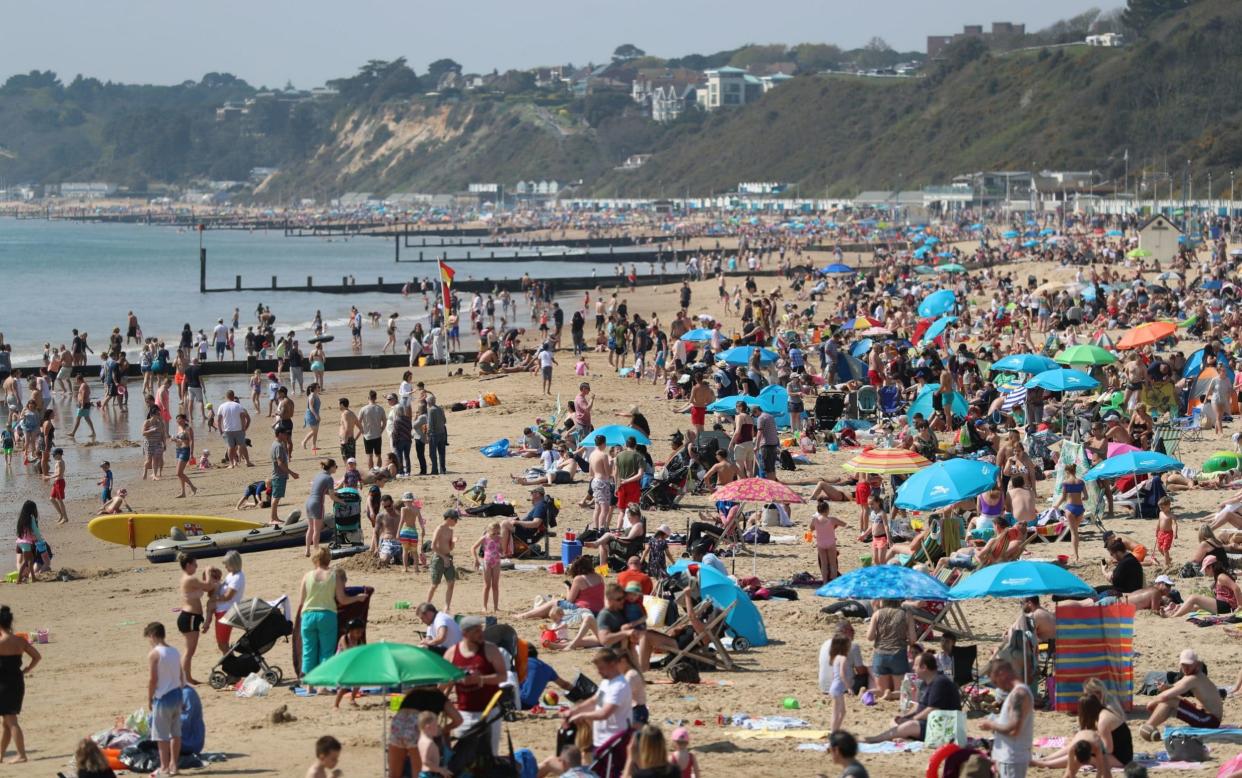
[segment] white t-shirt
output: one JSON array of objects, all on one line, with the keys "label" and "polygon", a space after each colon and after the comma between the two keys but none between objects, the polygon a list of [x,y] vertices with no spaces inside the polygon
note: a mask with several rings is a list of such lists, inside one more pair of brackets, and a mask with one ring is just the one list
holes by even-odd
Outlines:
[{"label": "white t-shirt", "polygon": [[435,616],[427,634],[434,638],[444,629],[445,638],[439,645],[446,649],[458,643],[462,635],[460,627],[452,616],[440,610]]},{"label": "white t-shirt", "polygon": [[246,584],[244,572],[240,571],[227,573],[224,578],[224,588],[230,590],[233,594],[227,599],[219,600],[216,605],[217,614],[225,612],[233,605],[239,602],[243,597]]},{"label": "white t-shirt", "polygon": [[239,432],[243,431],[242,417],[244,410],[240,403],[233,401],[224,401],[217,410],[217,414],[220,424],[220,428],[222,432]]},{"label": "white t-shirt", "polygon": [[168,645],[161,645],[154,648],[158,656],[157,665],[157,678],[153,697],[157,701],[166,695],[181,688],[181,668],[180,663],[181,655],[177,649]]},{"label": "white t-shirt", "polygon": [[541,452],[540,456],[544,469],[545,473],[550,473],[556,471],[556,464],[558,457],[557,453],[552,450],[545,450]]},{"label": "white t-shirt", "polygon": [[593,722],[593,745],[598,748],[611,738],[629,727],[632,710],[632,695],[630,686],[622,674],[613,678],[600,681],[596,698],[597,709],[611,703],[616,705],[614,712],[608,717]]},{"label": "white t-shirt", "polygon": [[213,331],[213,340],[217,343],[223,343],[227,342],[229,328],[222,323],[216,325]]},{"label": "white t-shirt", "polygon": [[553,366],[553,354],[550,350],[544,349],[538,353],[540,364],[542,368],[549,368]]}]

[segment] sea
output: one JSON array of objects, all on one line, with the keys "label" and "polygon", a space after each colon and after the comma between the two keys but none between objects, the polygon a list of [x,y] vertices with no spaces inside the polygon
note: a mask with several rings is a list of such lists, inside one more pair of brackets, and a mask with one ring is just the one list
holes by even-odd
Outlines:
[{"label": "sea", "polygon": [[[402,336],[425,314],[422,296],[381,293],[336,294],[305,292],[199,292],[199,232],[164,226],[86,223],[32,219],[0,219],[0,332],[12,347],[14,366],[40,364],[44,345],[70,344],[74,327],[89,334],[89,344],[98,352],[115,326],[124,333],[128,311],[135,311],[143,334],[176,341],[184,324],[210,333],[218,318],[230,322],[234,308],[240,309],[238,342],[261,304],[272,309],[280,333],[292,329],[307,335],[317,310],[330,329],[341,335],[351,304],[363,312],[399,313],[403,322]],[[231,287],[240,273],[243,286],[266,286],[274,274],[282,285],[301,284],[309,275],[321,284],[340,283],[343,276],[352,275],[357,283],[435,280],[438,271],[433,257],[445,256],[449,265],[465,256],[466,248],[421,249],[428,261],[416,262],[420,249],[402,249],[402,263],[394,263],[393,240],[369,237],[333,238],[285,237],[282,231],[208,231],[202,234],[208,257],[207,287]],[[454,268],[458,279],[517,279],[525,273],[538,278],[613,274],[613,261],[603,256],[600,263],[501,260],[463,263]],[[378,352],[385,340],[382,327],[377,333],[368,327],[363,350]],[[327,352],[348,350],[349,337],[339,337]]]},{"label": "sea", "polygon": [[[115,326],[124,333],[129,310],[136,313],[144,336],[158,336],[175,343],[184,324],[209,332],[219,318],[229,321],[236,306],[242,329],[254,322],[258,304],[270,307],[281,333],[291,329],[307,337],[317,309],[336,340],[327,347],[328,355],[348,352],[350,339],[344,326],[351,304],[363,312],[399,313],[402,336],[427,316],[421,294],[337,294],[306,292],[199,292],[199,233],[174,227],[0,218],[0,332],[11,347],[14,366],[41,364],[44,343],[69,345],[74,327],[89,334],[89,342],[98,353]],[[269,284],[272,274],[283,284],[303,282],[308,275],[329,284],[351,274],[359,283],[435,279],[437,271],[433,256],[445,255],[449,264],[464,257],[466,249],[423,249],[428,261],[394,263],[392,239],[362,237],[327,239],[285,237],[281,231],[220,231],[202,234],[208,253],[208,287],[231,286],[239,273],[245,285]],[[57,397],[57,445],[64,446],[70,498],[95,493],[103,460],[131,472],[140,462],[141,396],[134,392],[132,413],[94,411],[98,440],[88,447],[85,427],[79,430],[76,444],[67,439],[75,415],[69,399]],[[584,276],[596,271],[602,279],[613,274],[613,261],[605,257],[599,264],[545,260],[458,263],[457,279]],[[47,498],[48,485],[31,469],[23,467],[19,450],[11,467],[0,466],[0,491],[14,508],[0,520],[0,541],[11,537],[18,506],[24,498],[37,501],[44,528],[56,518]],[[246,376],[210,377],[210,394],[217,395],[230,388],[247,398]],[[386,341],[384,327],[364,326],[364,353],[378,353]],[[169,451],[164,478],[175,479],[175,463]],[[135,509],[161,512],[174,506],[134,505]],[[419,249],[402,249],[403,260],[417,258]],[[127,348],[130,362],[138,361],[134,345]],[[78,523],[93,515],[70,517]],[[196,433],[206,434],[199,422]]]}]

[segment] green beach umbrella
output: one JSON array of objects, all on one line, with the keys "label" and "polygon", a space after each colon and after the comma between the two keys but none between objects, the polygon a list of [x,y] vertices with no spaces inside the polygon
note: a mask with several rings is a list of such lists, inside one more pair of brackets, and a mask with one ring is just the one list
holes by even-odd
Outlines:
[{"label": "green beach umbrella", "polygon": [[1054,361],[1064,364],[1077,365],[1089,365],[1093,366],[1111,364],[1117,362],[1117,357],[1104,348],[1089,344],[1079,344],[1063,350],[1054,356]]},{"label": "green beach umbrella", "polygon": [[966,268],[962,265],[957,263],[946,263],[935,267],[935,271],[954,274],[966,272]]},{"label": "green beach umbrella", "polygon": [[1152,252],[1146,249],[1141,248],[1137,248],[1127,252],[1127,256],[1131,258],[1144,258],[1152,256]]},{"label": "green beach umbrella", "polygon": [[1233,452],[1221,450],[1213,453],[1204,463],[1202,467],[1202,472],[1206,474],[1210,473],[1234,470],[1239,467],[1239,455]]},{"label": "green beach umbrella", "polygon": [[417,686],[452,682],[465,676],[463,672],[438,654],[421,647],[400,643],[378,642],[355,647],[335,655],[315,668],[303,678],[303,683],[309,686],[336,687],[351,687],[371,685],[392,686]]}]

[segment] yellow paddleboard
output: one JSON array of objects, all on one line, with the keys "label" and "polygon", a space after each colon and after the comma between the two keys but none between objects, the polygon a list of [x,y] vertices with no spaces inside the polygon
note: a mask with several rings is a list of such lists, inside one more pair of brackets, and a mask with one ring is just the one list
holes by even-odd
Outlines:
[{"label": "yellow paddleboard", "polygon": [[181,528],[187,536],[194,535],[252,529],[264,525],[256,522],[231,518],[179,515],[135,514],[117,514],[96,517],[88,523],[88,531],[97,538],[106,542],[128,546],[132,548],[144,547],[154,541],[168,537],[171,529],[175,527]]}]

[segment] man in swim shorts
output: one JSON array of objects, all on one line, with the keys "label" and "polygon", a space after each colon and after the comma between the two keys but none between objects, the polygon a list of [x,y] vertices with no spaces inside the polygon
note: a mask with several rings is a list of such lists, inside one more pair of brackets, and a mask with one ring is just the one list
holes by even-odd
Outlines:
[{"label": "man in swim shorts", "polygon": [[447,509],[444,513],[442,522],[433,535],[432,546],[433,555],[430,566],[431,578],[431,585],[425,601],[431,603],[436,590],[442,580],[446,582],[446,598],[445,611],[451,612],[451,601],[456,579],[456,570],[452,555],[454,544],[454,529],[458,522],[460,514],[456,509]]},{"label": "man in swim shorts", "polygon": [[1146,707],[1151,715],[1140,728],[1140,737],[1150,741],[1158,741],[1160,737],[1159,726],[1171,717],[1175,717],[1193,727],[1209,729],[1220,728],[1223,711],[1223,700],[1215,684],[1210,681],[1195,650],[1183,649],[1178,659],[1183,677],[1158,695]]}]

